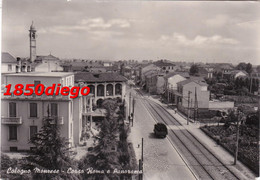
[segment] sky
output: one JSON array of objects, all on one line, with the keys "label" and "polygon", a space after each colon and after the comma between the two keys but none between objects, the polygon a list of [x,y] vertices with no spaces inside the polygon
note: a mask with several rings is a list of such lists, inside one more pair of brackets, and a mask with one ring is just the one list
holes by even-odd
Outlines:
[{"label": "sky", "polygon": [[58,0],[3,0],[2,17],[2,51],[8,52],[14,56],[29,57],[29,28],[33,20],[37,33],[37,55],[46,55],[51,54],[60,58],[73,58],[88,59],[111,60],[126,60],[130,59],[141,60],[150,60],[166,59],[176,61],[201,62],[226,62],[230,63],[249,62],[253,64],[260,64],[260,6],[258,2],[244,1],[229,2],[225,1],[204,2],[200,1],[194,2],[182,1],[110,1]]}]

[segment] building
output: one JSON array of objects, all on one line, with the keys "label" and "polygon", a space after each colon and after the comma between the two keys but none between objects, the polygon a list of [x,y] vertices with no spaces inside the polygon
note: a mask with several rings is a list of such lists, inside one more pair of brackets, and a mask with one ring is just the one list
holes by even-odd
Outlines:
[{"label": "building", "polygon": [[34,26],[33,21],[32,23],[29,30],[30,44],[30,61],[33,62],[35,61],[36,57],[36,28]]},{"label": "building", "polygon": [[[68,96],[56,95],[47,96],[46,94],[37,97],[35,94],[28,96],[23,95],[17,96],[13,95],[7,96],[2,94],[1,119],[1,133],[2,151],[20,151],[29,150],[33,148],[32,144],[28,143],[30,139],[35,133],[39,131],[43,124],[44,119],[49,115],[53,119],[53,123],[57,122],[60,126],[61,136],[67,139],[71,146],[79,145],[84,127],[84,118],[92,112],[92,96],[79,96],[73,99]],[[24,73],[3,74],[3,83],[6,85],[11,83],[11,91],[12,93],[16,84],[22,84],[26,87],[26,84],[34,84],[34,88],[37,84],[42,84],[46,87],[53,86],[53,84],[61,84],[61,88],[65,86],[70,87],[74,86],[74,73],[56,72],[43,73],[35,72],[22,72]]]},{"label": "building", "polygon": [[171,73],[167,74],[164,78],[165,82],[164,87],[164,95],[167,100],[168,103],[177,104],[177,96],[175,95],[177,91],[177,83],[186,80],[188,77],[189,79],[189,74],[184,72],[174,72],[176,73]]},{"label": "building", "polygon": [[[184,107],[184,109],[188,108],[188,106],[193,109],[197,100],[198,108],[201,109],[208,109],[209,107],[209,92],[207,88],[208,86],[205,82],[197,80],[187,79],[188,80],[181,81],[177,83],[177,92],[174,94],[176,95],[178,99],[177,104],[178,104],[178,108],[183,109]],[[196,97],[197,95],[197,99]]]},{"label": "building", "polygon": [[100,108],[104,99],[113,98],[117,98],[122,100],[125,98],[126,88],[126,83],[127,79],[121,75],[117,73],[94,73],[84,72],[80,72],[75,74],[75,83],[82,86],[88,86],[90,89],[90,93],[93,94],[94,101],[94,105],[96,105]]},{"label": "building", "polygon": [[160,60],[153,63],[153,64],[160,68],[161,72],[167,73],[176,71],[176,68],[174,63],[169,62],[166,60]]},{"label": "building", "polygon": [[198,69],[198,75],[201,77],[205,78],[209,78],[209,79],[213,77],[213,69],[211,68],[207,68],[199,66]]},{"label": "building", "polygon": [[17,62],[16,58],[15,58],[10,54],[7,52],[2,52],[1,61],[2,59],[1,64],[1,72],[4,73],[12,73],[16,72],[16,68]]}]

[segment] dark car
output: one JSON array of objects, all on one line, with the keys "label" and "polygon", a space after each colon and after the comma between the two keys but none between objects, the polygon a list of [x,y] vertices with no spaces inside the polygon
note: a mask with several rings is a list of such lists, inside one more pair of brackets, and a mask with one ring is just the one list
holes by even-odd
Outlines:
[{"label": "dark car", "polygon": [[161,137],[165,138],[168,133],[168,131],[166,125],[162,123],[158,123],[154,125],[154,133],[156,137]]}]

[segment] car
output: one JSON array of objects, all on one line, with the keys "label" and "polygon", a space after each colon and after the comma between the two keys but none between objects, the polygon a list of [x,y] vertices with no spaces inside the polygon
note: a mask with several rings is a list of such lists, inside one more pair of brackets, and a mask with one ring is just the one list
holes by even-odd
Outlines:
[{"label": "car", "polygon": [[162,123],[158,123],[154,125],[154,133],[156,137],[161,137],[165,138],[167,136],[168,132],[166,125]]}]

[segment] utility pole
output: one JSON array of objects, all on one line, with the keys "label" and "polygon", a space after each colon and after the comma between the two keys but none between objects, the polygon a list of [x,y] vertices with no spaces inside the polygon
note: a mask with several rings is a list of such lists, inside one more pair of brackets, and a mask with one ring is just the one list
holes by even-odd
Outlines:
[{"label": "utility pole", "polygon": [[196,86],[195,88],[195,96],[194,109],[194,121],[198,121],[198,102],[197,95]]},{"label": "utility pole", "polygon": [[252,88],[252,77],[250,72],[250,84],[249,91],[251,94]]},{"label": "utility pole", "polygon": [[240,113],[238,110],[238,114],[237,117],[238,115],[237,120],[237,127],[236,138],[236,142],[235,147],[236,145],[235,149],[234,164],[235,166],[237,162],[238,152],[239,138],[239,123],[240,117]]},{"label": "utility pole", "polygon": [[189,125],[189,121],[190,107],[190,97],[191,91],[188,91],[188,108],[187,121],[187,125]]},{"label": "utility pole", "polygon": [[133,98],[133,102],[132,113],[132,126],[133,128],[134,121],[134,117],[135,103],[135,98]]},{"label": "utility pole", "polygon": [[142,147],[141,152],[141,159],[139,159],[139,171],[141,171],[142,169],[142,173],[140,174],[139,175],[139,180],[142,180],[143,179],[143,139],[142,137],[142,142],[141,149]]},{"label": "utility pole", "polygon": [[131,119],[130,121],[131,117],[131,92],[130,90],[129,97],[129,111],[128,115],[130,116],[128,116],[129,120],[129,126],[131,122],[130,123]]}]

